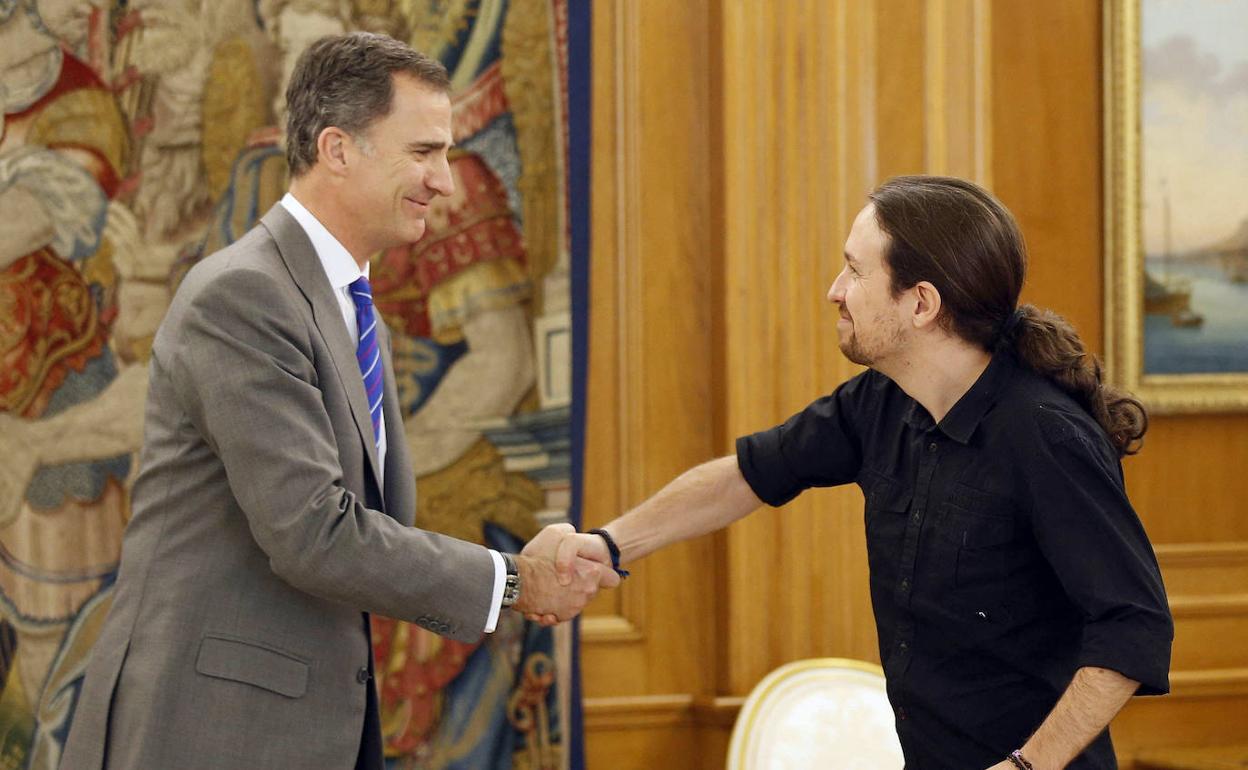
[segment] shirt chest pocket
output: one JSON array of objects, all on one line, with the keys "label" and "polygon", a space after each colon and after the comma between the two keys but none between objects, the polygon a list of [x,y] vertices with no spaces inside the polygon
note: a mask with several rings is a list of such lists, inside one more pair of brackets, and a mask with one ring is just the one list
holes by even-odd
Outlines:
[{"label": "shirt chest pocket", "polygon": [[1002,587],[1019,562],[1018,558],[1024,545],[1012,502],[1007,498],[978,490],[958,482],[941,508],[938,520],[938,533],[945,548],[953,551],[955,564],[954,585],[960,589]]},{"label": "shirt chest pocket", "polygon": [[896,480],[879,473],[868,472],[863,479],[865,503],[867,554],[872,583],[890,584],[894,579],[905,533],[911,498],[911,490]]},{"label": "shirt chest pocket", "polygon": [[869,556],[873,561],[891,549],[890,544],[899,543],[905,532],[911,497],[910,489],[893,478],[874,472],[868,472],[864,478],[865,514]]}]

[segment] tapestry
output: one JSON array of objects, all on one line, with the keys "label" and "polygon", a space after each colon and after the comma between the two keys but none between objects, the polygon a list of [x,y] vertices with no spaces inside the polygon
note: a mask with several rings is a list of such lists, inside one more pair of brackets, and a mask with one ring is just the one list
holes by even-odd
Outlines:
[{"label": "tapestry", "polygon": [[[358,29],[387,33],[444,62],[452,78],[454,195],[436,200],[422,240],[372,257],[374,299],[392,332],[395,373],[419,489],[416,525],[514,553],[544,525],[570,518],[579,459],[582,382],[573,388],[574,370],[583,370],[583,335],[573,333],[586,267],[573,260],[573,238],[586,202],[570,200],[569,190],[588,187],[568,163],[585,153],[569,145],[569,105],[587,111],[584,95],[569,95],[570,48],[568,0],[0,0],[0,446],[0,768],[56,769],[94,638],[108,610],[138,462],[151,342],[180,280],[196,261],[242,236],[282,196],[288,181],[283,145],[284,88],[299,53],[322,35]],[[454,642],[402,621],[371,618],[387,765],[398,769],[564,768],[576,752],[572,630],[542,628],[504,611],[495,632],[472,644]],[[573,28],[587,35],[587,13],[573,9]]]}]

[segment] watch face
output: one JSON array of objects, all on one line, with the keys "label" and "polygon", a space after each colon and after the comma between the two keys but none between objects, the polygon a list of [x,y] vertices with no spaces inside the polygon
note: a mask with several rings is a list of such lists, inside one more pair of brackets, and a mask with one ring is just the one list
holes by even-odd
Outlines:
[{"label": "watch face", "polygon": [[517,575],[507,575],[502,600],[502,605],[506,607],[512,606],[519,597],[520,593],[520,589],[519,580]]}]

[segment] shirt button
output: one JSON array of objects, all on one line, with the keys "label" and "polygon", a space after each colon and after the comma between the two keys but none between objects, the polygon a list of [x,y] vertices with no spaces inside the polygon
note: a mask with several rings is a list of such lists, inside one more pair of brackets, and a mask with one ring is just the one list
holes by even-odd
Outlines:
[{"label": "shirt button", "polygon": [[918,524],[921,518],[920,513],[916,512],[911,517],[913,523]]},{"label": "shirt button", "polygon": [[938,448],[937,442],[931,442],[928,446],[928,451],[932,453],[936,452]]},{"label": "shirt button", "polygon": [[908,644],[906,641],[902,641],[899,646],[900,650],[904,652],[904,651],[908,650]]},{"label": "shirt button", "polygon": [[910,581],[907,579],[903,579],[901,582],[901,589],[904,591],[908,591],[910,587]]},{"label": "shirt button", "polygon": [[356,678],[358,683],[363,684],[367,682],[370,678],[370,675],[367,667],[362,667],[357,670]]}]

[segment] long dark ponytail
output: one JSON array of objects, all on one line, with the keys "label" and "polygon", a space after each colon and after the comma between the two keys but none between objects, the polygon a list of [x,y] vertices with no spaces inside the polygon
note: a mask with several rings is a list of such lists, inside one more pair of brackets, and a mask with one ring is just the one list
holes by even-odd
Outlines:
[{"label": "long dark ponytail", "polygon": [[1087,351],[1074,329],[1065,318],[1056,313],[1030,305],[1022,305],[1015,312],[1018,318],[1015,328],[997,342],[998,346],[1011,348],[1022,363],[1053,381],[1093,416],[1105,431],[1121,456],[1138,452],[1148,425],[1147,412],[1140,401],[1127,392],[1104,382],[1101,362]]},{"label": "long dark ponytail", "polygon": [[1147,414],[1141,402],[1125,391],[1105,383],[1101,363],[1089,353],[1072,326],[1059,314],[1030,305],[1017,306],[1025,274],[1027,257],[1024,239],[1012,215],[995,197],[974,183],[950,177],[907,176],[890,179],[870,194],[878,224],[891,240],[885,257],[892,276],[892,290],[895,295],[925,280],[934,285],[942,298],[941,324],[957,336],[991,351],[1012,350],[1022,364],[1052,381],[1084,408],[1101,425],[1120,456],[1137,453],[1148,426]]}]

